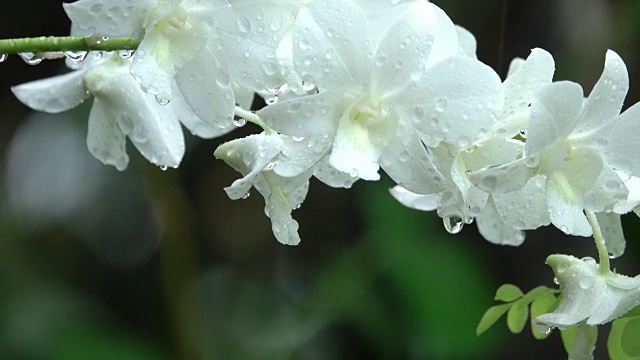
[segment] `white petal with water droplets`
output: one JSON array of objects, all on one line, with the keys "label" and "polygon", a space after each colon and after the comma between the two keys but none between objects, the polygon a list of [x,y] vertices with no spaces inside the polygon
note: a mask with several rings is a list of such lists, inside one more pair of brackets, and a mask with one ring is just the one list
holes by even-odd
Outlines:
[{"label": "white petal with water droplets", "polygon": [[308,190],[309,180],[311,173],[309,172],[290,178],[283,178],[273,173],[263,172],[261,180],[255,183],[256,187],[265,199],[265,213],[271,219],[272,225],[272,230],[277,240],[286,245],[296,245],[301,241],[298,232],[298,223],[293,219],[291,214],[293,209],[298,207],[304,199]]},{"label": "white petal with water droplets", "polygon": [[429,134],[439,140],[465,148],[469,147],[480,139],[487,139],[489,131],[496,120],[495,111],[503,107],[503,94],[500,79],[492,69],[478,61],[467,57],[458,56],[445,59],[428,69],[426,75],[407,87],[407,91],[398,92],[393,98],[393,102],[406,107],[412,111],[413,127],[425,134]]},{"label": "white petal with water droplets", "polygon": [[572,137],[587,137],[595,140],[601,130],[607,126],[613,119],[619,115],[626,95],[629,87],[629,79],[626,67],[623,61],[618,54],[611,50],[607,50],[603,73],[586,100],[583,107],[580,121],[577,125]]},{"label": "white petal with water droplets", "polygon": [[413,78],[422,76],[425,70],[426,60],[429,56],[434,39],[434,29],[437,19],[434,5],[424,2],[414,2],[407,6],[403,16],[397,19],[398,22],[391,27],[378,47],[373,57],[374,63],[372,77],[372,92],[378,94],[392,94],[402,90],[410,84]]},{"label": "white petal with water droplets", "polygon": [[93,35],[117,37],[133,37],[141,39],[144,33],[144,25],[150,10],[159,2],[156,0],[138,0],[134,1],[126,0],[112,0],[107,2],[100,0],[84,0],[71,3],[64,3],[63,7],[72,22],[71,36],[89,36]]},{"label": "white petal with water droplets", "polygon": [[549,53],[536,47],[526,59],[514,59],[509,69],[509,74],[503,84],[505,93],[504,112],[495,126],[496,133],[503,138],[511,138],[519,133],[519,131],[527,128],[529,124],[530,106],[535,92],[544,85],[551,83],[555,68],[553,57]]},{"label": "white petal with water droplets", "polygon": [[466,56],[473,58],[477,58],[476,51],[477,47],[477,43],[474,35],[467,29],[457,25],[455,27],[457,33],[459,45],[459,53]]},{"label": "white petal with water droplets", "polygon": [[524,231],[515,229],[509,222],[505,222],[499,214],[492,197],[489,198],[483,210],[476,218],[478,230],[483,237],[488,241],[494,244],[500,245],[519,246],[524,242],[525,238]]},{"label": "white petal with water droplets", "polygon": [[434,42],[431,49],[431,52],[427,61],[427,67],[431,67],[446,58],[452,56],[459,54],[459,49],[458,32],[454,24],[445,12],[437,6],[433,4],[430,4],[436,14],[437,20],[435,30]]},{"label": "white petal with water droplets", "polygon": [[275,130],[285,135],[302,137],[309,136],[317,136],[332,135],[336,132],[338,121],[346,104],[349,99],[332,92],[325,92],[317,94],[298,98],[280,102],[266,107],[257,112],[258,116],[268,125]]},{"label": "white petal with water droplets", "polygon": [[583,95],[582,88],[578,84],[567,81],[562,81],[550,84],[541,88],[534,94],[531,106],[531,114],[530,123],[527,133],[527,140],[525,146],[525,156],[528,157],[540,154],[545,149],[567,138],[577,124],[582,107],[583,99]]},{"label": "white petal with water droplets", "polygon": [[331,165],[329,161],[331,155],[327,155],[321,159],[313,168],[313,175],[319,180],[330,187],[339,188],[350,188],[359,179],[356,174],[352,176],[350,173],[337,170],[336,168]]},{"label": "white petal with water droplets", "polygon": [[521,189],[536,173],[526,165],[526,159],[519,159],[506,164],[491,167],[467,173],[468,179],[476,186],[480,189],[488,192],[505,193]]},{"label": "white petal with water droplets", "polygon": [[215,157],[224,161],[234,169],[242,174],[243,178],[236,180],[230,187],[224,188],[228,196],[234,200],[242,198],[249,190],[253,185],[254,180],[276,157],[279,153],[282,145],[282,140],[277,136],[270,136],[263,134],[255,134],[247,137],[230,141],[219,146],[214,153]]},{"label": "white petal with water droplets", "polygon": [[615,205],[625,202],[629,194],[629,190],[616,171],[608,163],[603,163],[601,172],[595,182],[583,195],[585,209],[595,212],[611,211]]},{"label": "white petal with water droplets", "polygon": [[95,99],[89,115],[88,125],[87,146],[92,155],[105,164],[112,165],[121,172],[127,167],[129,159],[125,149],[125,135],[120,128],[117,121],[100,101]]},{"label": "white petal with water droplets", "polygon": [[445,177],[440,172],[437,167],[434,156],[424,145],[419,138],[415,130],[409,128],[403,133],[395,138],[385,149],[381,155],[379,162],[384,171],[398,184],[409,191],[420,194],[433,194],[444,190],[446,183]]},{"label": "white petal with water droplets", "polygon": [[548,225],[550,222],[545,194],[546,179],[540,175],[536,175],[527,182],[520,190],[504,193],[493,193],[493,198],[496,209],[501,219],[507,224],[516,229],[525,230],[531,230],[543,226]]},{"label": "white petal with water droplets", "polygon": [[370,50],[369,28],[366,16],[362,9],[349,0],[311,0],[299,12],[295,23],[293,53],[294,62],[296,70],[303,80],[312,82],[324,89],[352,93],[357,93],[369,78],[372,64],[368,54]]},{"label": "white petal with water droplets", "polygon": [[309,137],[301,139],[295,139],[285,136],[281,136],[283,143],[281,150],[281,159],[278,164],[273,170],[277,174],[284,177],[293,177],[307,171],[313,167],[322,157],[326,156],[332,144],[332,139],[329,137]]},{"label": "white petal with water droplets", "polygon": [[586,262],[571,256],[563,255],[552,255],[547,258],[547,262],[553,269],[560,286],[563,295],[559,306],[554,312],[538,316],[537,321],[544,323],[552,327],[560,327],[562,328],[574,325],[586,319],[593,314],[600,305],[607,294],[607,283],[605,279],[597,273],[598,265]]},{"label": "white petal with water droplets", "polygon": [[185,148],[182,130],[176,114],[156,102],[153,96],[143,93],[128,72],[128,61],[113,55],[110,59],[102,64],[87,71],[85,78],[86,87],[109,111],[118,121],[120,127],[144,157],[158,166],[177,167],[183,157]]},{"label": "white petal with water droplets", "polygon": [[192,124],[186,121],[182,121],[193,133],[204,138],[209,138],[221,135],[229,131],[234,127],[233,122],[235,103],[234,95],[229,76],[222,66],[208,49],[204,49],[200,55],[187,64],[176,74],[175,81],[186,102],[192,110],[202,121]]},{"label": "white petal with water droplets", "polygon": [[83,78],[86,71],[78,70],[66,74],[13,86],[11,89],[15,96],[24,104],[35,110],[51,113],[57,113],[69,110],[75,107],[84,101],[89,96],[83,85]]},{"label": "white petal with water droplets", "polygon": [[440,199],[440,194],[434,194],[424,195],[413,193],[404,188],[400,186],[395,186],[389,190],[390,194],[399,202],[406,207],[418,210],[425,211],[432,211],[437,209]]},{"label": "white petal with water droplets", "polygon": [[173,80],[178,70],[195,58],[206,42],[205,29],[201,27],[186,31],[165,32],[156,27],[153,27],[147,31],[134,56],[130,71],[142,89],[164,101],[171,99]]},{"label": "white petal with water droplets", "polygon": [[604,238],[606,243],[607,250],[612,257],[617,258],[623,254],[626,246],[626,243],[621,222],[621,218],[619,214],[611,213],[595,213]]},{"label": "white petal with water droplets", "polygon": [[[282,1],[258,2],[251,0],[236,0],[232,2],[233,9],[237,14],[232,29],[225,28],[225,32],[221,38],[221,50],[225,52],[226,62],[234,80],[243,85],[257,91],[278,86],[284,82],[281,65],[278,56],[278,48],[291,29],[295,20],[295,16],[302,4],[289,1]],[[285,57],[290,58],[290,50]]]},{"label": "white petal with water droplets", "polygon": [[585,236],[592,236],[592,231],[589,223],[583,212],[583,207],[581,199],[576,198],[575,190],[568,185],[566,180],[562,180],[562,175],[556,173],[548,179],[546,189],[546,197],[550,220],[556,227],[568,235]]},{"label": "white petal with water droplets", "polygon": [[629,136],[640,133],[640,103],[637,103],[624,112],[610,124],[607,128],[603,130],[602,141],[597,141],[596,146],[601,152],[603,157],[607,163],[617,170],[629,175],[640,177],[640,157],[632,155],[635,154],[640,154],[640,143],[635,136]]}]

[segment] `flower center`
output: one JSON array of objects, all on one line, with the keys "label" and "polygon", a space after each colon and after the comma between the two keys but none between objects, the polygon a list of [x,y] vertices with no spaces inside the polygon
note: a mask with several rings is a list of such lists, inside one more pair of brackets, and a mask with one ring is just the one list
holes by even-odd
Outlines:
[{"label": "flower center", "polygon": [[159,29],[163,31],[172,30],[176,30],[180,31],[185,29],[188,24],[189,14],[187,10],[183,6],[179,6],[173,10],[163,18],[156,23],[156,25]]}]

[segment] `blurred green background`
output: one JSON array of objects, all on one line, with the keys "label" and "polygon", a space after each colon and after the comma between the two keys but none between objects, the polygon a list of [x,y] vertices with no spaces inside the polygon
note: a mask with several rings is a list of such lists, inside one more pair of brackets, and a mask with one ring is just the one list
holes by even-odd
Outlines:
[{"label": "blurred green background", "polygon": [[[527,291],[538,285],[552,286],[553,273],[543,262],[548,254],[562,252],[582,256],[596,256],[590,239],[568,238],[552,227],[529,232],[527,241],[519,248],[498,247],[482,240],[473,224],[454,236],[445,232],[437,215],[404,209],[387,194],[392,182],[357,183],[352,190],[333,189],[313,180],[307,201],[293,216],[299,221],[302,243],[296,247],[282,246],[272,237],[262,198],[256,192],[246,200],[230,201],[222,189],[239,175],[211,155],[217,146],[232,137],[205,141],[187,134],[187,154],[179,169],[164,172],[146,162],[129,143],[131,165],[122,173],[93,159],[85,147],[86,121],[90,104],[57,116],[30,112],[11,95],[10,86],[64,72],[63,61],[49,61],[32,68],[13,56],[0,65],[0,156],[2,160],[0,224],[0,359],[320,359],[375,358],[422,359],[513,359],[566,358],[557,331],[544,341],[535,341],[527,329],[520,335],[509,334],[503,321],[478,339],[474,329],[500,283],[513,282]],[[632,83],[626,106],[640,101],[640,2],[632,0],[480,1],[434,0],[457,23],[470,29],[477,37],[479,58],[504,76],[513,56],[526,57],[533,46],[550,50],[557,62],[556,79],[578,80],[588,92],[601,73],[606,48],[615,49],[627,63]],[[0,38],[68,34],[69,25],[59,1],[23,0],[0,13]],[[640,274],[640,247],[636,242],[640,221],[634,215],[623,218],[628,244],[626,255],[612,263],[621,273]],[[604,327],[595,358],[606,358]],[[237,138],[257,130],[248,126],[231,134]]]}]

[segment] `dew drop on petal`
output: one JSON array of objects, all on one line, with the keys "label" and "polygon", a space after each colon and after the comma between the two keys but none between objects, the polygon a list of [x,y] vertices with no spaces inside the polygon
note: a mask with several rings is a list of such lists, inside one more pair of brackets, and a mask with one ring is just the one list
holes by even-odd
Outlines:
[{"label": "dew drop on petal", "polygon": [[251,23],[246,16],[242,16],[237,19],[237,24],[240,31],[244,33],[249,33],[251,30]]},{"label": "dew drop on petal", "polygon": [[440,98],[436,100],[436,105],[435,103],[436,109],[436,110],[440,112],[444,112],[446,109],[448,105],[448,102],[446,98]]},{"label": "dew drop on petal", "polygon": [[249,198],[250,194],[250,192],[248,191],[240,198],[245,199]]},{"label": "dew drop on petal", "polygon": [[448,216],[444,218],[443,219],[443,223],[446,230],[451,234],[458,234],[462,229],[464,225],[463,219],[457,216]]},{"label": "dew drop on petal", "polygon": [[169,104],[170,100],[166,99],[162,99],[162,98],[156,95],[155,97],[156,101],[159,105],[164,105],[162,106]]}]

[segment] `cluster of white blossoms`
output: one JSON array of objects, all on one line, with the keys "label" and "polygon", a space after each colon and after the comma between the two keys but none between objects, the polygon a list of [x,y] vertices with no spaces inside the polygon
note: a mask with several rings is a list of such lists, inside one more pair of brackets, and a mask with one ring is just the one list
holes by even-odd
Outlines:
[{"label": "cluster of white blossoms", "polygon": [[[543,49],[534,49],[526,59],[513,59],[505,81],[475,57],[476,43],[472,33],[453,23],[441,9],[425,0],[82,0],[63,6],[72,21],[72,36],[131,37],[142,40],[136,52],[99,53],[81,62],[67,62],[73,72],[13,87],[14,94],[31,109],[57,113],[74,107],[93,96],[87,140],[89,151],[98,159],[122,171],[127,165],[126,136],[147,160],[162,167],[178,167],[185,150],[181,123],[193,134],[207,139],[223,135],[248,121],[260,126],[263,132],[227,142],[214,153],[244,176],[225,189],[232,199],[244,198],[253,187],[264,196],[274,235],[282,244],[299,244],[298,224],[290,214],[303,202],[312,176],[332,187],[350,188],[356,180],[379,180],[381,168],[397,185],[390,193],[405,206],[425,211],[436,210],[450,234],[475,221],[481,234],[492,243],[517,246],[525,240],[524,231],[552,224],[569,235],[592,236],[592,225],[585,214],[595,213],[611,256],[620,256],[626,247],[619,216],[640,207],[640,141],[634,135],[640,131],[640,106],[636,105],[620,114],[629,84],[625,64],[613,50],[606,53],[602,75],[588,97],[574,81],[554,81],[554,58]],[[606,271],[596,271],[598,266],[564,255],[549,260],[563,285],[563,272],[573,274],[565,287],[577,296],[566,297],[556,313],[538,319],[553,326],[570,326],[586,319],[589,325],[610,321],[640,302],[640,278],[632,279]],[[246,110],[257,92],[269,104],[255,113]],[[590,304],[570,303],[571,299],[582,299]]]}]

